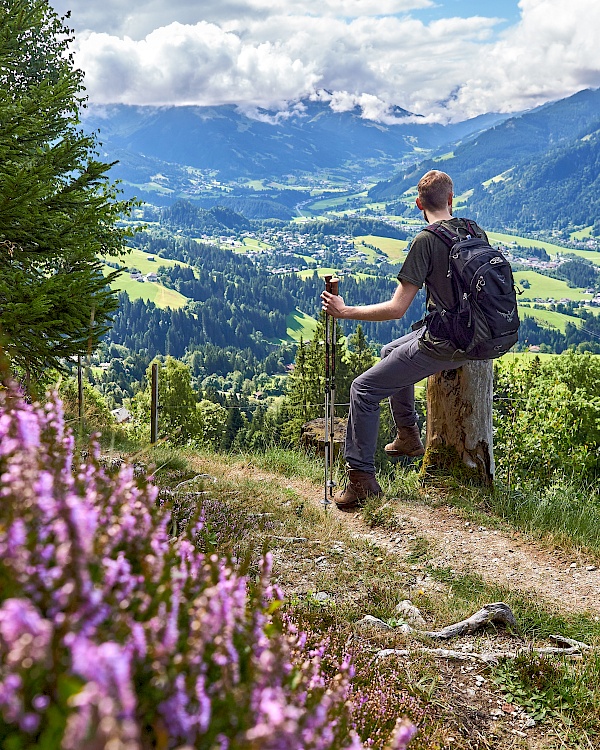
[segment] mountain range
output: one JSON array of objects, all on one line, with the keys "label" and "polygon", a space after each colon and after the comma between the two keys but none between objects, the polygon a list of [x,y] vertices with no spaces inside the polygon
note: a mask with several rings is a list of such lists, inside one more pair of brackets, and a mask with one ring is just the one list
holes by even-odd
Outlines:
[{"label": "mountain range", "polygon": [[596,222],[600,205],[600,89],[582,91],[570,97],[505,120],[466,142],[460,143],[449,153],[417,162],[392,179],[378,183],[369,192],[369,199],[380,201],[395,201],[415,186],[420,176],[429,169],[438,168],[451,173],[457,194],[471,192],[466,198],[469,213],[491,228],[528,230],[559,229],[572,225],[589,226]]},{"label": "mountain range", "polygon": [[[126,195],[135,195],[145,201],[166,204],[183,197],[195,200],[205,207],[221,203],[252,218],[290,218],[303,195],[284,188],[319,178],[350,188],[361,189],[370,182],[369,200],[393,203],[415,186],[419,176],[434,167],[451,173],[458,194],[463,194],[468,212],[491,228],[547,229],[594,224],[600,207],[598,185],[600,157],[600,89],[581,91],[571,97],[513,116],[492,113],[451,125],[429,124],[403,110],[395,110],[393,125],[364,119],[360,110],[336,113],[324,102],[303,102],[285,114],[260,110],[249,116],[233,106],[207,107],[146,107],[119,105],[89,108],[83,127],[99,131],[103,158],[117,162],[113,175],[122,181]],[[253,180],[285,183],[265,192],[247,184]]]},{"label": "mountain range", "polygon": [[220,180],[281,178],[286,175],[332,173],[355,179],[391,174],[401,166],[441,147],[483,131],[507,116],[495,114],[485,115],[460,123],[448,125],[419,123],[418,119],[403,110],[394,110],[395,124],[385,124],[363,118],[359,109],[336,113],[325,103],[308,101],[285,117],[261,109],[251,117],[231,105],[208,107],[149,107],[118,105],[106,107],[89,107],[83,124],[87,130],[98,130],[105,154],[120,161],[117,176],[129,182],[140,184],[160,168],[162,173],[184,166],[203,172],[214,172]]}]

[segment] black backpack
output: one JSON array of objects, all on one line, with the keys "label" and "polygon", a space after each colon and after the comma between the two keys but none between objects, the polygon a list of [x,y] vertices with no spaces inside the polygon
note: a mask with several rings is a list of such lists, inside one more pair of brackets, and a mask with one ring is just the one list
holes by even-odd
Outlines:
[{"label": "black backpack", "polygon": [[425,318],[426,331],[423,338],[424,348],[434,347],[438,353],[442,352],[450,358],[461,358],[483,360],[496,358],[506,353],[518,340],[519,321],[515,286],[511,266],[499,250],[494,249],[478,232],[474,223],[465,218],[466,229],[454,227],[441,222],[429,225],[425,229],[441,239],[450,248],[448,274],[453,280],[459,301],[453,310],[444,309],[431,288],[429,290],[437,309]]}]

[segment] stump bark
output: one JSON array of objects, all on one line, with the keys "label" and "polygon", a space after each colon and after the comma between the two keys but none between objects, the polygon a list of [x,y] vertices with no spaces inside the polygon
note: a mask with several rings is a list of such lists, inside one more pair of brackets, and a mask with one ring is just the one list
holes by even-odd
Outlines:
[{"label": "stump bark", "polygon": [[493,453],[493,422],[492,413],[493,391],[493,361],[469,361],[456,370],[443,371],[428,378],[427,395],[427,447],[423,462],[422,474],[424,478],[448,474],[457,478],[486,486],[492,486],[495,469]]},{"label": "stump bark", "polygon": [[[325,420],[321,417],[310,421],[304,424],[301,429],[300,444],[305,447],[315,449],[318,454],[324,454],[324,447],[327,439],[325,435]],[[334,457],[336,457],[343,449],[347,424],[347,419],[336,417],[334,421]]]}]

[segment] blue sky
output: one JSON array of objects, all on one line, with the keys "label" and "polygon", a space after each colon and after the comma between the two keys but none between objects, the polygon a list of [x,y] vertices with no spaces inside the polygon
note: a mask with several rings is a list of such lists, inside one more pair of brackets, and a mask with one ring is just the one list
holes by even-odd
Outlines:
[{"label": "blue sky", "polygon": [[489,111],[515,112],[567,96],[583,88],[600,86],[600,56],[597,52],[596,30],[600,28],[600,3],[594,0],[303,0],[82,0],[50,0],[61,14],[71,7],[76,36],[74,47],[77,63],[86,72],[86,87],[93,104],[192,105],[234,104],[251,113],[261,106],[286,112],[308,99],[327,101],[334,110],[361,107],[365,117],[391,122],[390,108],[395,105],[433,121],[461,120]]}]

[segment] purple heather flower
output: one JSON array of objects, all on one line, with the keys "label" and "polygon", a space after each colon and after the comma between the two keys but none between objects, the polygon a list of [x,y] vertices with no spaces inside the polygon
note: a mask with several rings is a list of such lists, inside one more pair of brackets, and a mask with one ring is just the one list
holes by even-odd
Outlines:
[{"label": "purple heather flower", "polygon": [[28,409],[19,408],[15,410],[15,414],[17,426],[18,434],[22,445],[25,450],[31,450],[39,447],[40,433],[39,422],[36,414]]},{"label": "purple heather flower", "polygon": [[[52,634],[52,624],[47,620],[43,619],[33,605],[26,599],[13,599],[5,600],[0,608],[0,634],[3,640],[16,659],[27,653],[31,658],[38,659],[42,657],[49,645]],[[16,653],[12,650],[16,648]]]},{"label": "purple heather flower", "polygon": [[416,733],[418,729],[409,720],[405,719],[398,721],[394,730],[390,743],[391,750],[405,750]]},{"label": "purple heather flower", "polygon": [[87,680],[96,684],[103,695],[117,698],[124,714],[132,717],[135,710],[136,700],[131,680],[131,651],[113,642],[108,642],[98,645],[82,637],[74,637],[71,644],[73,665],[73,671]]}]

